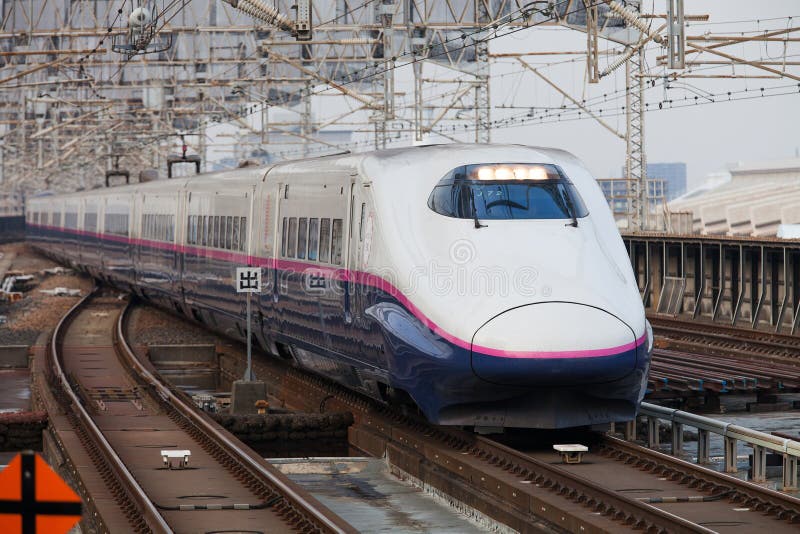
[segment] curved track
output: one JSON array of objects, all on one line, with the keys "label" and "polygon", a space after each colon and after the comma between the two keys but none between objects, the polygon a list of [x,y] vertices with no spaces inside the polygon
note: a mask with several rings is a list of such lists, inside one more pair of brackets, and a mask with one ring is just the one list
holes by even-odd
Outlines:
[{"label": "curved track", "polygon": [[[73,430],[88,453],[92,465],[75,474],[86,488],[99,486],[92,476],[96,471],[112,500],[99,493],[90,503],[95,513],[109,512],[106,517],[96,518],[107,530],[145,532],[219,532],[223,531],[274,532],[291,530],[306,532],[353,532],[352,528],[304,491],[296,486],[236,439],[194,408],[187,399],[171,392],[135,357],[122,336],[125,303],[97,292],[77,304],[59,324],[52,339],[49,380],[69,426],[54,424],[64,455],[71,456],[76,452],[63,444]],[[166,468],[162,461],[160,450],[191,450],[189,464],[184,468]],[[82,462],[72,460],[73,468]]]}]

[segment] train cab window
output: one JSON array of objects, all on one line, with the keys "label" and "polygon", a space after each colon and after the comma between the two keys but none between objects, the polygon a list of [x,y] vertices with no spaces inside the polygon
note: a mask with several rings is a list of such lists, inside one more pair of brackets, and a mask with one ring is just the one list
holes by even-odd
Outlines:
[{"label": "train cab window", "polygon": [[307,247],[307,218],[299,218],[298,231],[297,258],[301,259],[305,259],[306,255]]},{"label": "train cab window", "polygon": [[577,190],[560,167],[549,164],[537,164],[500,163],[462,166],[454,169],[442,178],[430,194],[428,205],[435,212],[452,218],[489,220],[514,219],[575,219],[587,216],[588,212]]},{"label": "train cab window", "polygon": [[333,219],[332,232],[331,257],[331,263],[338,265],[341,265],[342,261],[343,227],[343,223],[342,219]]},{"label": "train cab window", "polygon": [[286,256],[292,258],[296,257],[297,229],[297,218],[291,217],[289,220],[289,226],[287,238],[287,252]]},{"label": "train cab window", "polygon": [[314,218],[309,219],[308,242],[308,259],[315,261],[318,259],[319,240],[319,219]]},{"label": "train cab window", "polygon": [[248,217],[240,217],[239,234],[239,251],[246,251],[247,234],[246,230],[247,226],[246,222]]},{"label": "train cab window", "polygon": [[329,218],[324,218],[320,220],[319,254],[319,261],[327,263],[330,261],[330,231],[331,227]]}]

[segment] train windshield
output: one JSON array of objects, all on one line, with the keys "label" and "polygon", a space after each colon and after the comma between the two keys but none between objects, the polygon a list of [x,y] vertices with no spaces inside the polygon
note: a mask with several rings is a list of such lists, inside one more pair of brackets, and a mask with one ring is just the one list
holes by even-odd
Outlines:
[{"label": "train windshield", "polygon": [[429,198],[428,206],[437,213],[454,218],[491,220],[512,219],[575,219],[587,216],[588,211],[574,186],[558,166],[546,164],[504,164],[463,165],[449,172],[435,187]]}]

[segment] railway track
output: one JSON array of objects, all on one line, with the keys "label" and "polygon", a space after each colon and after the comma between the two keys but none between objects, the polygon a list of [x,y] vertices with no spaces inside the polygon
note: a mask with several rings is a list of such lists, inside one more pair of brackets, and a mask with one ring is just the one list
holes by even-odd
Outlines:
[{"label": "railway track", "polygon": [[[166,388],[135,356],[123,338],[126,303],[96,290],[72,309],[57,327],[52,339],[48,378],[52,395],[47,396],[53,431],[59,454],[66,459],[92,513],[91,521],[102,530],[113,532],[231,532],[231,528],[247,532],[354,532],[353,528],[195,408],[187,398]],[[179,466],[168,465],[162,451],[176,451]],[[177,451],[189,451],[189,456]],[[188,464],[181,463],[188,456]]]},{"label": "railway track", "polygon": [[[552,449],[553,439],[538,435],[508,444],[459,430],[432,426],[417,417],[404,415],[324,379],[302,372],[272,358],[257,358],[253,366],[258,376],[271,384],[271,391],[289,407],[304,411],[351,410],[356,421],[350,432],[350,444],[377,457],[386,456],[398,473],[461,502],[482,514],[522,532],[616,532],[630,530],[649,532],[742,532],[768,528],[774,532],[796,532],[800,523],[800,501],[796,498],[602,434],[583,434],[591,449],[582,464],[564,465]],[[241,369],[236,368],[232,376],[237,376]]]},{"label": "railway track", "polygon": [[754,393],[795,391],[800,390],[800,339],[793,336],[781,335],[704,323],[692,323],[673,319],[651,318],[656,338],[649,383],[650,393],[693,392],[718,394],[729,393]]},{"label": "railway track", "polygon": [[723,355],[731,355],[740,356],[744,359],[757,359],[767,356],[773,359],[800,366],[800,337],[772,333],[701,322],[691,322],[659,317],[649,317],[655,333],[669,340],[672,347],[679,343],[687,347],[701,347],[711,354],[721,350]]}]

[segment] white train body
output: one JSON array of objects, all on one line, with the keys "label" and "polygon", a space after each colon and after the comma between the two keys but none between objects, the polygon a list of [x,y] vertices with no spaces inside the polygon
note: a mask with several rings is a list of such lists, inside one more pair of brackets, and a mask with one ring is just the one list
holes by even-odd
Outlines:
[{"label": "white train body", "polygon": [[510,145],[442,145],[321,158],[175,180],[34,199],[28,206],[29,237],[50,253],[90,273],[236,337],[244,337],[243,298],[235,293],[233,276],[237,266],[262,266],[263,288],[256,309],[255,337],[267,350],[383,400],[411,397],[432,422],[483,427],[563,427],[628,420],[634,416],[645,390],[651,342],[639,293],[627,254],[600,188],[582,164],[565,151]]}]

